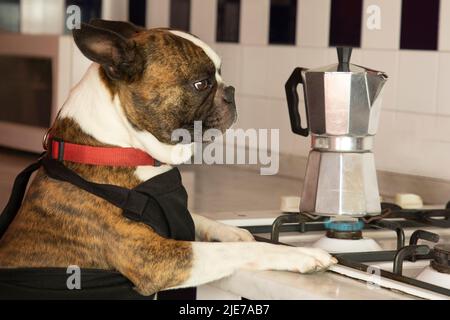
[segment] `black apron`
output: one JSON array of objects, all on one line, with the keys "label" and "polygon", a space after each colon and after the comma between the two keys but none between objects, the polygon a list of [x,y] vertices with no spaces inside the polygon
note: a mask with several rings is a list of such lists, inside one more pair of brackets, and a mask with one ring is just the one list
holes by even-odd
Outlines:
[{"label": "black apron", "polygon": [[[123,215],[134,221],[142,222],[152,227],[154,231],[163,237],[179,240],[195,241],[195,230],[193,221],[187,207],[187,194],[181,182],[181,176],[177,168],[172,169],[144,182],[133,189],[128,189],[112,185],[92,183],[86,180],[67,168],[60,162],[44,156],[37,162],[29,166],[16,177],[10,198],[4,210],[0,216],[0,240],[20,208],[29,179],[33,172],[43,166],[48,176],[54,179],[70,183],[109,202],[123,210]],[[12,269],[0,269],[0,299],[153,299],[154,296],[146,297],[139,295],[133,288],[133,284],[118,272],[113,271],[90,269],[81,269],[81,290],[69,290],[66,283],[69,276],[65,268],[16,268]],[[158,298],[173,299],[195,299],[195,289],[182,289],[158,293]]]}]

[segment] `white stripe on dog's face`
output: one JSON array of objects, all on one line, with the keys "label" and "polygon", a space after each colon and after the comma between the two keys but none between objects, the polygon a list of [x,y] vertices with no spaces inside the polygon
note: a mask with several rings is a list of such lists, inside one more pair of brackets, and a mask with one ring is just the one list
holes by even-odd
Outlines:
[{"label": "white stripe on dog's face", "polygon": [[223,81],[219,73],[219,71],[221,67],[221,63],[222,63],[220,58],[214,50],[201,40],[190,34],[185,32],[174,30],[170,30],[171,33],[178,36],[190,41],[197,46],[200,47],[211,60],[213,63],[216,69],[215,77],[218,84],[222,83]]}]

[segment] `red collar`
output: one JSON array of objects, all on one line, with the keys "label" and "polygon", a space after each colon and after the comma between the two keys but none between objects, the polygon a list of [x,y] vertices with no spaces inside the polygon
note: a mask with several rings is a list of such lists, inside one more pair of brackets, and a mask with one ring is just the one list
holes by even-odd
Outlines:
[{"label": "red collar", "polygon": [[112,147],[99,147],[69,143],[59,139],[49,137],[47,145],[49,148],[48,153],[51,158],[61,161],[66,161],[91,165],[110,166],[122,166],[126,167],[145,166],[160,166],[161,163],[145,152],[139,149],[132,148]]}]

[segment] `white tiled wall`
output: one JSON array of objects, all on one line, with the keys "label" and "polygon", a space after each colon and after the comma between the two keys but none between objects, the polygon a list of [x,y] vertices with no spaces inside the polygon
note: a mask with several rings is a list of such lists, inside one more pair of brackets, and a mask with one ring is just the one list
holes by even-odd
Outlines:
[{"label": "white tiled wall", "polygon": [[436,114],[436,108],[437,83],[438,73],[438,52],[432,52],[414,51],[402,50],[399,55],[398,76],[398,98],[396,108],[397,110],[407,112],[413,112],[425,114]]},{"label": "white tiled wall", "polygon": [[297,20],[296,43],[301,46],[310,47],[325,47],[328,45],[329,27],[331,0],[316,0],[312,1],[297,1]]},{"label": "white tiled wall", "polygon": [[[361,44],[363,48],[390,49],[397,49],[400,39],[400,21],[402,0],[364,0],[363,20],[362,37],[362,42]],[[367,27],[366,23],[371,17],[375,17],[379,12],[381,20],[381,29]]]},{"label": "white tiled wall", "polygon": [[449,37],[450,31],[450,0],[440,0],[440,14],[439,21],[440,25],[439,36],[439,49],[441,50],[450,51],[450,35]]},{"label": "white tiled wall", "polygon": [[190,24],[191,32],[196,35],[200,38],[209,43],[214,42],[216,34],[216,22],[217,0],[191,0],[191,7]]},{"label": "white tiled wall", "polygon": [[269,20],[269,8],[270,0],[248,0],[244,1],[241,1],[241,14],[240,43],[248,45],[264,45],[268,43]]},{"label": "white tiled wall", "polygon": [[58,0],[21,0],[20,7],[20,29],[22,33],[33,34],[60,34],[64,29],[64,19],[65,5],[64,1]]},{"label": "white tiled wall", "polygon": [[147,9],[146,18],[146,24],[148,28],[159,27],[169,27],[170,21],[169,16],[170,18],[170,0],[147,0],[147,4],[146,9]]},{"label": "white tiled wall", "polygon": [[129,1],[127,0],[103,0],[102,3],[102,12],[101,14],[103,19],[112,20],[119,20],[126,21],[128,18],[128,11]]},{"label": "white tiled wall", "polygon": [[438,114],[446,115],[446,116],[450,117],[450,84],[449,86],[450,81],[449,77],[450,69],[450,52],[440,52],[439,55],[439,60],[438,65],[439,69],[438,78],[437,109]]}]

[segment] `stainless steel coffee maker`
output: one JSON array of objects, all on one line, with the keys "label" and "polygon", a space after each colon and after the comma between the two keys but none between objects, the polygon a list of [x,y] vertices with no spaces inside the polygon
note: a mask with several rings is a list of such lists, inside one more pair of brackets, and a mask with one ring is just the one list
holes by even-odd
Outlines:
[{"label": "stainless steel coffee maker", "polygon": [[[351,48],[340,46],[337,50],[339,63],[315,69],[296,68],[285,85],[291,125],[293,132],[306,137],[311,133],[311,150],[309,154],[299,212],[322,216],[345,216],[354,218],[369,215],[377,215],[381,213],[380,200],[374,158],[372,151],[374,136],[377,130],[381,104],[381,93],[388,76],[385,73],[350,64]],[[300,84],[303,85],[308,127],[302,128],[298,107],[299,101],[296,87]]]}]

